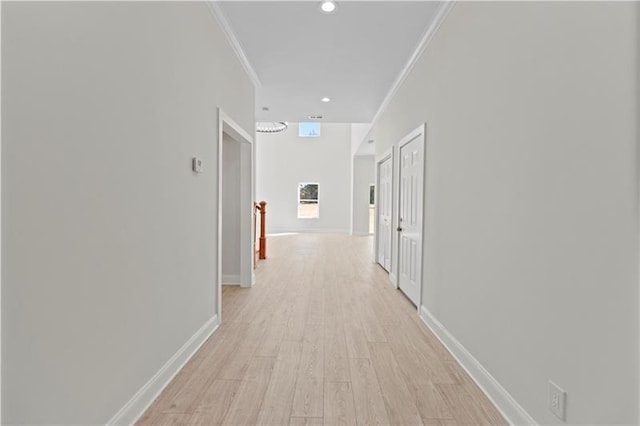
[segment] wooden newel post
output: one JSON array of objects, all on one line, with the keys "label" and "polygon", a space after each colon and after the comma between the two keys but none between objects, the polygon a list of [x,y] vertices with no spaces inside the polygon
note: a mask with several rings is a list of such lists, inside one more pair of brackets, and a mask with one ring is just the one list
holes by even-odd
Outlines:
[{"label": "wooden newel post", "polygon": [[264,201],[259,202],[260,208],[260,226],[259,249],[259,259],[266,259],[266,228],[265,224],[266,210],[266,202]]}]

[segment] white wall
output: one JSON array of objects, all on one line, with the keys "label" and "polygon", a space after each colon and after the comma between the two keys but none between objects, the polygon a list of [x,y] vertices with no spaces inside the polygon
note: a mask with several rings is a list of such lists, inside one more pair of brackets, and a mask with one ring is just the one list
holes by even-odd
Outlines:
[{"label": "white wall", "polygon": [[353,188],[352,201],[353,205],[352,214],[352,234],[361,235],[369,235],[369,196],[370,186],[375,184],[375,157],[371,156],[355,156],[353,159]]},{"label": "white wall", "polygon": [[234,140],[224,132],[223,137],[223,168],[222,215],[222,249],[221,256],[222,278],[224,284],[240,284],[240,259],[241,255],[240,246],[240,189],[241,175],[240,164],[241,143]]},{"label": "white wall", "polygon": [[375,129],[378,155],[422,123],[427,122],[426,225],[423,304],[541,425],[561,423],[547,409],[547,382],[550,378],[568,392],[567,421],[573,424],[636,424],[638,420],[638,162],[638,4],[595,2],[458,2],[389,105]]},{"label": "white wall", "polygon": [[[321,137],[315,138],[303,138],[298,136],[298,123],[289,123],[289,129],[284,132],[271,134],[258,133],[256,137],[256,192],[258,201],[263,200],[267,202],[267,211],[266,224],[268,233],[309,231],[328,232],[349,232],[350,222],[351,137],[349,124],[322,124]],[[319,201],[320,217],[316,219],[297,219],[297,198],[298,184],[304,182],[319,183]]]},{"label": "white wall", "polygon": [[[251,132],[254,124],[254,88],[204,3],[162,2],[102,2],[48,3],[3,2],[2,49],[2,231],[2,372],[3,424],[103,424],[113,416],[203,324],[216,315],[215,260],[217,256],[216,214],[217,180],[217,106]],[[190,170],[193,155],[204,159],[204,173],[197,175]]]},{"label": "white wall", "polygon": [[[374,148],[374,144],[368,144],[368,140],[365,139],[371,127],[371,123],[352,123],[351,126],[351,156],[355,155],[363,148]],[[375,151],[373,149],[372,152],[365,154],[358,154],[361,155],[373,155]]]}]

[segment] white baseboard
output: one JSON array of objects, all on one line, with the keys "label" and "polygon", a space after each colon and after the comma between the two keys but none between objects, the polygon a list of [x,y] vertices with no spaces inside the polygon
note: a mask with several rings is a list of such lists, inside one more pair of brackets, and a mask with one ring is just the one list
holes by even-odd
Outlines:
[{"label": "white baseboard", "polygon": [[222,284],[225,285],[240,285],[241,281],[241,279],[240,275],[222,275]]},{"label": "white baseboard", "polygon": [[508,422],[512,425],[536,425],[536,422],[483,366],[424,306],[421,306],[420,313],[420,317],[425,324],[435,335],[473,380],[494,404]]},{"label": "white baseboard", "polygon": [[350,229],[332,229],[317,228],[294,229],[286,228],[281,229],[277,228],[275,229],[270,229],[267,234],[267,237],[272,236],[278,236],[278,234],[285,234],[283,235],[292,234],[309,234],[318,233],[322,234],[326,233],[345,234],[350,234]]},{"label": "white baseboard", "polygon": [[355,232],[351,232],[351,235],[354,236],[370,236],[375,234],[367,232],[353,231]]},{"label": "white baseboard", "polygon": [[216,329],[219,325],[218,315],[216,315],[206,322],[156,373],[147,383],[138,390],[134,395],[107,423],[107,425],[132,425],[140,418],[155,399]]},{"label": "white baseboard", "polygon": [[396,287],[394,288],[398,288],[398,282],[397,277],[394,272],[389,272],[389,281],[392,282],[390,283]]}]

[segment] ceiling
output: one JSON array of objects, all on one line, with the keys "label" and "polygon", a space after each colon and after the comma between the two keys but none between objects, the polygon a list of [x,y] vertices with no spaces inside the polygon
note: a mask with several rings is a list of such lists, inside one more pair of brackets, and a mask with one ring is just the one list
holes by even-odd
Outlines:
[{"label": "ceiling", "polygon": [[[256,121],[285,121],[292,122],[309,121],[309,115],[323,115],[323,122],[370,123],[395,81],[404,69],[443,3],[436,1],[338,1],[336,11],[331,14],[321,13],[319,1],[217,1],[218,9],[259,80],[256,90]],[[325,103],[320,100],[328,96],[332,102]]]}]

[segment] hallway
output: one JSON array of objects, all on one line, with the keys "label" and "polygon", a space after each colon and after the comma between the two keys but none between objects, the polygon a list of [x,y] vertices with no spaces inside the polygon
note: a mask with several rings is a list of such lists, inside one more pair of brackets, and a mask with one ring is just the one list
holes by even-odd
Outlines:
[{"label": "hallway", "polygon": [[405,425],[487,425],[506,424],[503,418],[419,319],[414,308],[403,295],[389,284],[386,273],[371,261],[372,238],[330,234],[303,234],[271,237],[269,241],[269,259],[262,262],[257,270],[255,288],[224,287],[222,324],[141,418],[137,424],[183,424],[356,425],[382,424]]}]

